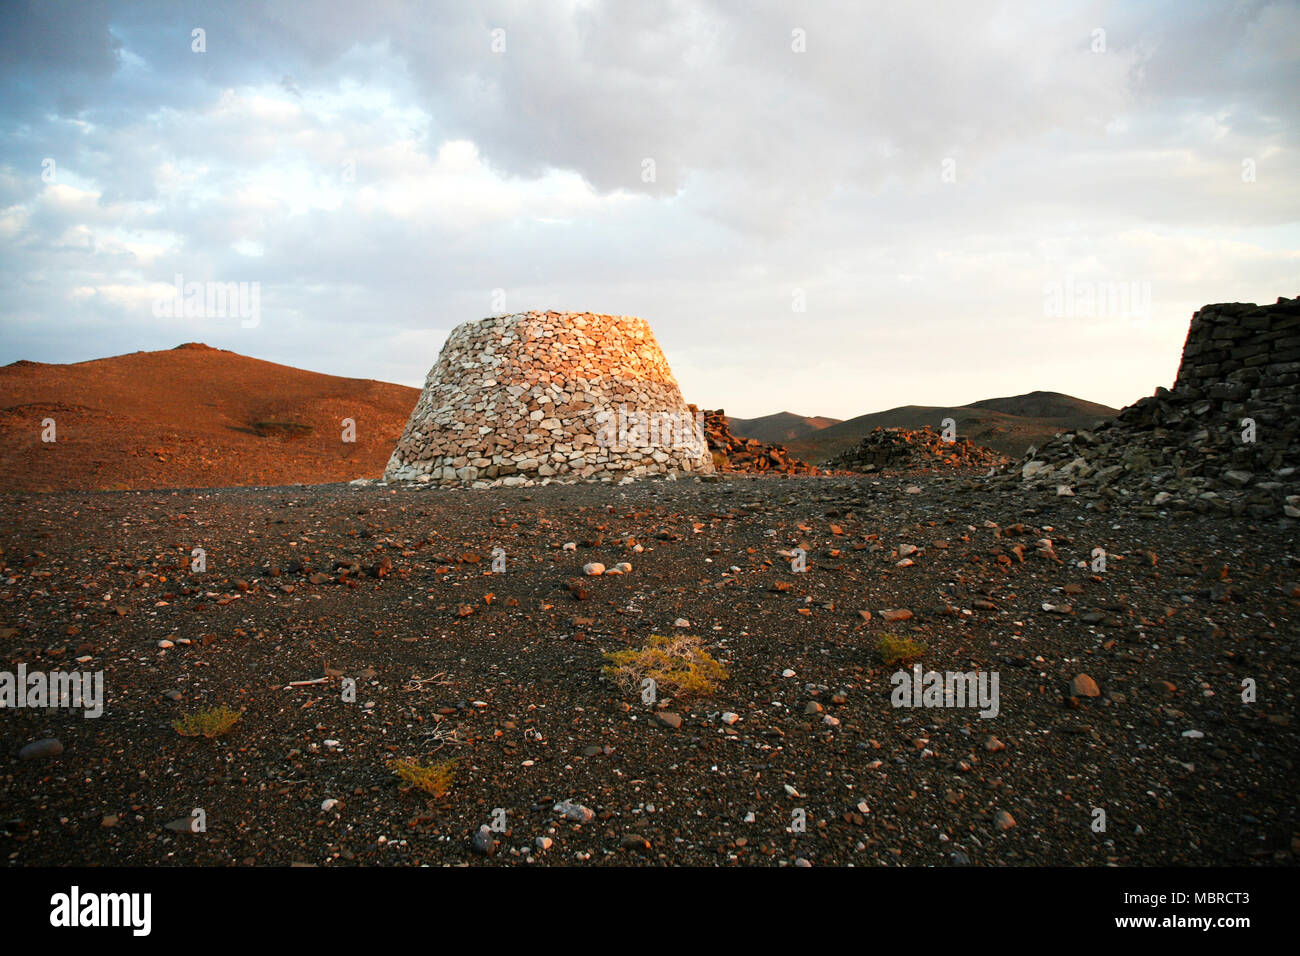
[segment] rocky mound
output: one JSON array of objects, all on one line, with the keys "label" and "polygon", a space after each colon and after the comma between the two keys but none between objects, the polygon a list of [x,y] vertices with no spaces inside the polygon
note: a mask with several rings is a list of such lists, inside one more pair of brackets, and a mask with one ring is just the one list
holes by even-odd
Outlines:
[{"label": "rocky mound", "polygon": [[704,430],[716,469],[723,472],[746,473],[819,474],[818,468],[791,456],[783,446],[764,443],[756,439],[738,437],[732,434],[725,410],[704,411]]},{"label": "rocky mound", "polygon": [[528,312],[465,323],[454,329],[445,343],[384,473],[387,479],[492,487],[579,480],[609,480],[657,474],[712,473],[714,468],[699,418],[689,410],[649,325],[642,318],[584,313]]},{"label": "rocky mound", "polygon": [[1300,517],[1300,484],[1297,480],[1300,447],[1300,298],[1280,298],[1273,306],[1237,303],[1205,305],[1192,319],[1175,385],[1122,410],[1117,419],[1057,436],[1009,468],[1001,481],[1056,488],[1058,494],[1101,499],[1138,497],[1146,508],[1246,515]]},{"label": "rocky mound", "polygon": [[824,467],[866,473],[885,470],[907,470],[928,471],[960,467],[988,468],[1003,465],[1007,459],[994,451],[975,444],[967,438],[958,437],[951,441],[945,439],[941,433],[927,426],[916,430],[876,427],[855,447],[824,463]]}]

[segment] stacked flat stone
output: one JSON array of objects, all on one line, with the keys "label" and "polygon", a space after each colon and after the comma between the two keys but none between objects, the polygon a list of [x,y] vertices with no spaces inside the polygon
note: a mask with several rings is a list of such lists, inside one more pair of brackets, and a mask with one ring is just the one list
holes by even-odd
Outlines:
[{"label": "stacked flat stone", "polygon": [[1237,409],[1224,409],[1230,415],[1260,410],[1265,405],[1280,411],[1282,406],[1295,404],[1297,386],[1300,382],[1300,300],[1280,298],[1275,304],[1260,306],[1250,303],[1207,305],[1193,316],[1174,388],[1190,398],[1192,389],[1203,390],[1206,397],[1240,405]]},{"label": "stacked flat stone", "polygon": [[1299,297],[1265,305],[1234,303],[1206,305],[1193,316],[1175,384],[1122,410],[1116,418],[1092,428],[1059,434],[1038,449],[1033,449],[1007,474],[1007,480],[1058,486],[1058,493],[1105,499],[1135,496],[1141,509],[1154,514],[1165,510],[1221,513],[1242,516],[1300,518],[1300,301]]},{"label": "stacked flat stone", "polygon": [[685,401],[649,325],[642,318],[585,313],[527,312],[467,322],[454,329],[444,345],[386,468],[385,479],[480,487],[528,485],[560,481],[633,479],[651,475],[712,474],[713,462],[701,427]]}]

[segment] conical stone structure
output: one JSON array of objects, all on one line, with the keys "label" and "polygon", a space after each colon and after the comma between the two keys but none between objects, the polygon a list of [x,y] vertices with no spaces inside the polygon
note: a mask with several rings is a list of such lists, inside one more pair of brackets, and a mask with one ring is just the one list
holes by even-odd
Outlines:
[{"label": "conical stone structure", "polygon": [[657,474],[709,474],[715,470],[703,429],[702,415],[688,407],[648,324],[640,318],[582,313],[528,312],[467,322],[454,329],[444,345],[385,471],[385,479],[483,487],[583,480],[613,480]]}]

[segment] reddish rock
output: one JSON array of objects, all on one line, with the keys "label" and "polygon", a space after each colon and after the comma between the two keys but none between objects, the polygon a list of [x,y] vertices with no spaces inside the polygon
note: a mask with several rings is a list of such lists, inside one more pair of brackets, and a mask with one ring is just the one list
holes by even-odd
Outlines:
[{"label": "reddish rock", "polygon": [[[703,411],[705,436],[717,470],[721,472],[746,473],[822,474],[820,470],[814,466],[790,456],[783,446],[765,444],[753,439],[740,438],[731,433],[725,410]],[[697,411],[696,406],[690,405],[693,414]]]},{"label": "reddish rock", "polygon": [[1097,684],[1088,674],[1078,674],[1070,681],[1069,692],[1071,697],[1100,697],[1100,690]]}]

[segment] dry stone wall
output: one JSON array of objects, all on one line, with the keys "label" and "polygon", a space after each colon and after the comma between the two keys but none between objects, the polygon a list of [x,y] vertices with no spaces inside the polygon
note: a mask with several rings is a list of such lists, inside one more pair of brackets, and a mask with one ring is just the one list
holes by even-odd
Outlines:
[{"label": "dry stone wall", "polygon": [[1175,384],[1127,407],[1114,419],[1091,428],[1061,434],[1026,455],[1007,479],[1055,486],[1057,493],[1103,499],[1136,497],[1138,506],[1151,513],[1189,511],[1300,519],[1300,301],[1299,297],[1264,305],[1233,303],[1206,305],[1193,316]]},{"label": "dry stone wall", "polygon": [[650,475],[708,474],[714,471],[700,416],[687,406],[649,325],[642,318],[584,313],[528,312],[467,322],[454,329],[442,349],[386,469],[385,479],[486,487],[582,480],[627,480]]}]

